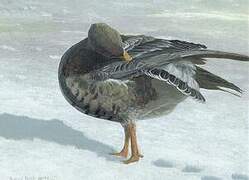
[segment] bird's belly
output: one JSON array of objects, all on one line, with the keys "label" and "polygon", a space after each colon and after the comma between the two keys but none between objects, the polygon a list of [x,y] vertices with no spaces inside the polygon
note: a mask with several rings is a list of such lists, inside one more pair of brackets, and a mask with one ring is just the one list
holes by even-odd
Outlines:
[{"label": "bird's belly", "polygon": [[137,108],[129,114],[130,118],[141,120],[145,119],[154,118],[169,114],[169,113],[173,111],[174,109],[178,104],[186,99],[186,96],[181,93],[178,91],[173,87],[165,82],[160,81],[153,78],[152,83],[152,87],[156,90],[157,96],[155,99],[150,101],[142,107],[138,108]]},{"label": "bird's belly", "polygon": [[89,83],[89,78],[87,74],[83,75],[77,75],[69,76],[65,78],[65,84],[63,88],[64,94],[70,103],[77,109],[82,112],[91,116],[97,117],[103,119],[119,122],[121,122],[125,119],[127,119],[128,114],[130,111],[130,109],[134,109],[135,105],[135,99],[136,101],[135,95],[133,90],[134,82],[110,79],[103,81],[90,81]]}]

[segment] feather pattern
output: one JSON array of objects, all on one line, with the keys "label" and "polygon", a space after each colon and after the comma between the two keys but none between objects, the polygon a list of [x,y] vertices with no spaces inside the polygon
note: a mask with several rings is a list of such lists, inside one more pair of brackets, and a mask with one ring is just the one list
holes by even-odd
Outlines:
[{"label": "feather pattern", "polygon": [[140,36],[122,36],[123,41],[125,45],[124,47],[126,47],[124,49],[128,51],[130,55],[134,58],[138,58],[152,57],[152,56],[161,54],[174,52],[186,50],[206,49],[206,46],[201,44],[197,44],[184,41],[174,40],[159,39],[148,36],[144,36],[142,35]]},{"label": "feather pattern", "polygon": [[[122,61],[117,61],[107,65],[100,69],[96,70],[96,73],[100,79],[106,79],[110,78],[117,79],[129,79],[143,75],[163,81],[175,87],[184,94],[204,102],[205,100],[199,91],[198,76],[195,75],[197,70],[195,64],[203,64],[206,62],[201,58],[224,58],[245,61],[249,61],[249,57],[233,53],[220,52],[220,51],[207,50],[205,45],[200,44],[196,44],[188,42],[176,40],[170,40],[158,39],[146,36],[121,36],[124,43],[124,49],[126,49],[133,58],[132,62],[126,63]],[[210,76],[210,78],[214,78],[214,76]],[[204,87],[203,82],[202,83],[202,87]]]},{"label": "feather pattern", "polygon": [[[125,72],[127,73],[129,78],[133,77],[137,77],[144,74],[152,78],[160,80],[165,82],[173,86],[178,90],[184,94],[192,97],[203,102],[205,101],[204,97],[200,94],[199,90],[199,86],[194,77],[195,77],[195,72],[196,68],[193,64],[189,62],[182,61],[175,63],[171,63],[165,66],[159,67],[161,68],[147,66],[143,64],[139,63],[138,64],[132,63],[116,63],[116,65],[112,67],[109,66],[103,69],[102,70],[102,77],[108,77],[120,79],[121,77],[118,75],[123,74],[123,79],[125,76]],[[112,72],[108,75],[103,73],[105,73],[106,72]],[[136,71],[133,71],[133,69],[136,69]],[[135,72],[133,74],[130,72]]]},{"label": "feather pattern", "polygon": [[[202,102],[205,102],[205,98],[203,96],[199,91],[199,87],[197,83],[195,84],[198,86],[198,90],[197,87],[194,88],[189,85],[188,86],[188,82],[185,82],[181,79],[172,74],[167,71],[163,69],[157,69],[153,68],[155,69],[150,69],[144,70],[144,74],[146,74],[146,75],[159,80],[164,81],[169,84],[173,86],[182,93],[193,98]],[[194,78],[193,81],[195,81]]]}]

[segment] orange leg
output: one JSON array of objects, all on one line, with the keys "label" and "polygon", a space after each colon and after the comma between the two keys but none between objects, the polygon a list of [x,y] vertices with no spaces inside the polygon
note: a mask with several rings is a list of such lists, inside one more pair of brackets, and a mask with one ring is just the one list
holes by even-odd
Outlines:
[{"label": "orange leg", "polygon": [[125,157],[127,157],[129,152],[129,146],[130,136],[129,129],[125,127],[124,129],[125,133],[125,136],[124,145],[121,151],[117,153],[112,153],[112,155],[120,156]]},{"label": "orange leg", "polygon": [[130,133],[131,141],[131,150],[132,152],[131,157],[127,160],[123,162],[126,164],[128,164],[134,162],[139,161],[140,157],[144,157],[139,153],[137,142],[136,131],[136,125],[133,123],[129,123],[127,126],[128,132]]}]

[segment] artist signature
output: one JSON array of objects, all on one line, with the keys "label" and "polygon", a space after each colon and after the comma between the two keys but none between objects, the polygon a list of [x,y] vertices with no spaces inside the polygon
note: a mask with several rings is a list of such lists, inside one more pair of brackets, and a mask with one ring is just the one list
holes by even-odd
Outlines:
[{"label": "artist signature", "polygon": [[26,176],[14,177],[10,176],[9,179],[10,180],[59,180],[54,176]]}]

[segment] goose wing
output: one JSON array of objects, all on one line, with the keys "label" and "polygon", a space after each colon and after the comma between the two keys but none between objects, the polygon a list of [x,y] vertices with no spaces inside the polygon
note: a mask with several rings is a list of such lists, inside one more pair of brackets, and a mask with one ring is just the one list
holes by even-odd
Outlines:
[{"label": "goose wing", "polygon": [[93,72],[93,77],[100,79],[106,79],[110,78],[117,79],[130,79],[142,75],[146,75],[152,78],[158,79],[167,83],[173,86],[184,94],[201,101],[206,101],[199,90],[199,84],[196,77],[197,68],[196,65],[205,63],[202,58],[215,58],[230,59],[244,61],[249,61],[249,57],[244,55],[211,50],[208,50],[205,45],[176,40],[172,40],[158,39],[141,35],[142,36],[123,36],[123,47],[133,58],[132,62],[126,63],[120,60],[105,66],[104,67]]}]

